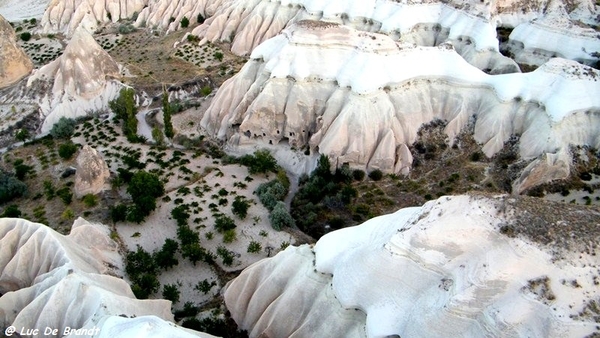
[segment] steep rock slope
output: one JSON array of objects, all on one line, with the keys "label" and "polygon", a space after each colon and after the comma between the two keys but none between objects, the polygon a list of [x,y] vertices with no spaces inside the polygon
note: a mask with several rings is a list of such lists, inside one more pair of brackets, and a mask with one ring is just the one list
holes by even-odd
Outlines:
[{"label": "steep rock slope", "polygon": [[222,40],[232,41],[232,52],[242,55],[250,54],[256,46],[279,33],[282,29],[302,20],[314,20],[348,25],[359,30],[387,34],[399,41],[413,43],[423,46],[435,46],[447,41],[453,43],[461,55],[469,62],[479,68],[495,73],[515,72],[519,69],[511,60],[502,56],[498,51],[495,27],[489,21],[489,8],[475,3],[472,10],[465,10],[469,7],[458,8],[449,4],[432,1],[425,1],[421,3],[386,1],[345,1],[339,0],[327,2],[304,1],[280,2],[253,0],[238,0],[224,4],[216,14],[192,32],[211,41]]},{"label": "steep rock slope", "polygon": [[[598,24],[597,20],[590,26],[572,18],[576,13],[570,15],[563,4],[556,2],[549,4],[553,8],[548,10],[548,14],[538,19],[517,25],[509,36],[508,50],[513,54],[516,62],[539,66],[553,57],[560,57],[577,61],[589,65],[595,65],[600,59],[600,36],[593,26]],[[594,11],[589,11],[589,16],[583,16],[588,18],[593,16]]]},{"label": "steep rock slope", "polygon": [[[511,199],[506,197],[459,196],[442,198],[419,207],[403,209],[393,214],[374,218],[361,225],[332,232],[321,238],[313,248],[307,246],[291,247],[275,256],[258,262],[244,271],[226,287],[224,295],[227,306],[236,322],[252,336],[330,336],[332,332],[347,337],[388,337],[396,335],[403,337],[438,337],[442,336],[471,337],[582,337],[598,331],[592,307],[599,301],[597,246],[600,236],[596,224],[600,214],[599,210],[585,210],[585,217],[580,217],[582,210],[556,210],[556,205],[536,210],[541,202],[531,199]],[[550,223],[547,210],[561,223]],[[582,232],[573,238],[562,235],[573,231]]]},{"label": "steep rock slope", "polygon": [[[117,96],[122,84],[115,79],[121,78],[118,64],[98,44],[86,29],[80,28],[75,33],[60,57],[36,71],[29,79],[28,86],[38,86],[45,95],[39,100],[44,121],[42,128],[42,132],[48,131],[56,121],[63,117],[74,118],[86,115],[88,112],[106,108],[109,101]],[[52,86],[52,90],[46,90],[46,86]]]},{"label": "steep rock slope", "polygon": [[180,0],[176,1],[166,0],[151,0],[145,8],[140,12],[136,22],[136,26],[159,27],[168,31],[174,31],[181,28],[181,21],[185,16],[191,24],[198,22],[199,15],[204,18],[214,15],[217,9],[221,6],[222,0],[203,0],[199,1],[191,0]]},{"label": "steep rock slope", "polygon": [[309,147],[331,157],[334,163],[344,163],[392,172],[407,173],[413,161],[408,146],[414,142],[420,126],[435,119],[448,120],[446,131],[451,141],[474,115],[476,119],[475,137],[488,157],[500,150],[512,134],[520,135],[520,156],[530,159],[553,153],[553,166],[566,167],[567,174],[569,165],[568,144],[600,146],[600,97],[589,93],[600,92],[600,72],[569,60],[554,59],[534,72],[525,74],[488,75],[468,64],[448,44],[437,47],[416,47],[398,44],[387,36],[357,31],[345,26],[313,21],[302,21],[254,49],[250,60],[240,72],[223,84],[201,120],[201,125],[211,136],[226,140],[233,146],[265,142],[273,144],[284,142],[295,148]]},{"label": "steep rock slope", "polygon": [[10,24],[0,14],[0,89],[14,83],[21,79],[30,73],[33,68],[33,64],[29,58],[25,53],[18,45],[16,41],[16,36],[14,31]]},{"label": "steep rock slope", "polygon": [[[161,328],[161,332],[183,337],[191,336],[188,332],[178,329],[163,320],[173,320],[170,310],[170,302],[165,300],[137,300],[127,283],[122,279],[109,275],[112,266],[120,265],[116,244],[108,236],[108,229],[98,224],[92,224],[80,218],[76,220],[69,235],[63,236],[42,224],[34,223],[20,219],[0,218],[0,305],[0,327],[14,326],[20,328],[40,329],[41,333],[45,327],[52,327],[62,333],[66,327],[75,328],[88,328],[99,327],[105,337],[104,325],[114,333],[116,327],[134,332],[145,332],[150,322]],[[126,316],[117,320],[112,316]],[[134,320],[126,317],[139,317]],[[159,317],[141,317],[150,315]]]},{"label": "steep rock slope", "polygon": [[99,1],[93,0],[51,0],[45,11],[41,22],[43,32],[48,33],[59,32],[63,32],[70,36],[81,26],[90,31],[94,31],[100,23],[116,22],[122,19],[131,18],[137,12],[138,14],[147,3],[147,0],[103,0]]},{"label": "steep rock slope", "polygon": [[[546,54],[593,63],[598,60],[598,56],[591,53],[600,51],[600,42],[590,37],[592,29],[574,29],[577,22],[585,22],[597,25],[598,9],[591,0],[566,1],[556,0],[482,2],[478,1],[391,1],[387,0],[318,2],[306,0],[275,2],[267,0],[237,0],[226,3],[204,24],[192,32],[211,41],[223,40],[232,42],[232,52],[242,55],[251,53],[254,48],[292,24],[301,20],[316,20],[344,24],[360,30],[387,34],[397,41],[414,43],[421,46],[435,46],[445,42],[451,42],[461,56],[477,68],[494,73],[516,72],[514,63],[499,54],[496,28],[498,24],[517,28],[510,37],[515,41],[511,44],[513,52],[531,54],[542,49]],[[566,15],[562,18],[571,23],[567,26],[559,23],[554,18],[561,13]],[[569,13],[564,13],[567,6],[571,9]],[[587,50],[581,51],[582,45]]]}]

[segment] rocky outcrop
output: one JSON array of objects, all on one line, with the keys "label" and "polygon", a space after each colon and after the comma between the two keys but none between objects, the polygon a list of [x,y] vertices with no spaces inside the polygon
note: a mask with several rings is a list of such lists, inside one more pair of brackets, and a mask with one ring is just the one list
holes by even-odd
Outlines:
[{"label": "rocky outcrop", "polygon": [[180,0],[176,1],[166,0],[151,0],[148,4],[140,13],[136,21],[136,26],[156,27],[166,30],[167,32],[177,30],[181,28],[181,22],[184,17],[188,18],[190,26],[199,23],[198,19],[202,20],[213,15],[222,4],[222,0],[199,0]]},{"label": "rocky outcrop", "polygon": [[33,68],[33,64],[29,58],[16,42],[16,36],[14,31],[10,24],[0,15],[0,88],[8,86],[20,80],[29,74]]},{"label": "rocky outcrop", "polygon": [[[406,208],[392,214],[374,218],[361,225],[332,232],[321,238],[313,248],[309,246],[291,247],[273,257],[258,262],[248,268],[225,287],[224,298],[228,309],[240,328],[247,330],[250,337],[274,337],[331,336],[332,332],[345,337],[439,337],[443,336],[466,337],[582,337],[598,332],[592,308],[597,305],[598,247],[600,233],[593,220],[600,216],[600,211],[555,204],[546,204],[538,199],[472,196],[455,196],[429,202],[422,207]],[[564,235],[576,231],[574,237]]]},{"label": "rocky outcrop", "polygon": [[139,335],[145,336],[149,325],[154,325],[160,330],[155,337],[163,336],[186,337],[210,337],[202,334],[191,335],[191,331],[183,330],[165,321],[172,321],[173,317],[170,311],[170,302],[165,300],[137,300],[126,281],[111,275],[113,268],[121,265],[117,244],[108,237],[109,229],[102,225],[90,223],[80,218],[76,220],[69,235],[63,236],[44,225],[20,219],[2,218],[0,224],[0,327],[14,326],[18,328],[39,329],[40,337],[46,327],[57,329],[61,337],[66,327],[74,329],[84,328],[99,329],[103,338],[108,332],[123,331],[129,333],[128,337]]},{"label": "rocky outcrop", "polygon": [[139,13],[147,4],[148,0],[103,0],[99,1],[93,0],[52,0],[48,5],[41,21],[43,32],[48,33],[63,32],[70,36],[76,32],[77,28],[82,27],[90,31],[95,31],[101,23],[116,22],[122,19],[132,18],[135,13]]},{"label": "rocky outcrop", "polygon": [[537,20],[520,24],[514,28],[509,37],[508,50],[514,55],[514,59],[520,63],[539,66],[554,57],[559,57],[574,60],[589,65],[594,65],[600,61],[600,41],[598,32],[593,28],[577,20],[572,19],[563,5],[554,5],[555,8],[549,9],[549,13]]},{"label": "rocky outcrop", "polygon": [[75,195],[79,198],[87,194],[96,194],[105,189],[110,177],[110,172],[108,166],[101,155],[93,148],[88,145],[85,145],[80,152],[76,160],[77,164],[77,168],[75,176],[75,182],[74,189]]},{"label": "rocky outcrop", "polygon": [[42,132],[48,132],[54,123],[62,117],[75,118],[87,115],[89,112],[103,109],[108,106],[108,102],[117,96],[122,86],[117,80],[120,76],[119,66],[102,47],[98,44],[87,30],[80,28],[73,36],[61,56],[50,63],[44,66],[33,74],[28,81],[28,86],[38,86],[43,87],[51,85],[53,90],[46,92],[45,97],[40,98],[40,106],[43,120]]},{"label": "rocky outcrop", "polygon": [[333,163],[349,163],[354,166],[406,174],[413,161],[408,147],[416,140],[418,128],[438,118],[447,121],[446,132],[451,142],[471,118],[475,118],[474,138],[481,144],[486,155],[491,157],[500,150],[511,135],[520,135],[519,153],[522,158],[530,159],[567,150],[569,144],[600,146],[600,97],[588,94],[600,91],[600,72],[569,60],[554,59],[532,73],[520,74],[488,75],[465,62],[449,44],[436,47],[416,47],[395,42],[388,36],[354,30],[348,27],[312,21],[303,21],[262,44],[254,50],[249,61],[238,74],[224,83],[201,119],[201,125],[211,136],[227,141],[231,147],[260,143],[287,144],[296,149],[307,147],[329,156]]},{"label": "rocky outcrop", "polygon": [[241,55],[249,55],[259,44],[276,35],[290,25],[303,20],[310,20],[347,25],[361,31],[374,32],[385,34],[400,42],[407,43],[414,43],[420,46],[436,46],[446,42],[454,44],[459,54],[476,67],[494,73],[518,72],[518,68],[514,62],[499,53],[495,27],[490,15],[490,8],[474,2],[470,5],[424,1],[419,3],[390,1],[341,1],[318,2],[301,0],[284,3],[278,2],[250,0],[237,0],[226,3],[204,24],[194,29],[192,33],[211,41],[231,41],[231,52]]}]

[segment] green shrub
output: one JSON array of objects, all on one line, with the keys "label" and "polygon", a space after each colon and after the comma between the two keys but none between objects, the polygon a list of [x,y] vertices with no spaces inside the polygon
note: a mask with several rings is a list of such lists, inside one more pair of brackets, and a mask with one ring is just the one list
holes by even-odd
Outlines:
[{"label": "green shrub", "polygon": [[188,18],[184,16],[181,20],[180,25],[181,23],[181,28],[187,28],[189,25],[189,20]]},{"label": "green shrub", "polygon": [[356,169],[352,171],[352,175],[354,179],[354,180],[358,181],[362,181],[363,180],[365,176],[365,172],[364,171],[359,169]]},{"label": "green shrub", "polygon": [[234,258],[234,252],[231,251],[220,245],[217,249],[217,255],[221,257],[222,261],[225,266],[231,266],[233,262]]},{"label": "green shrub", "polygon": [[229,229],[223,233],[223,242],[226,243],[231,243],[237,240],[237,234],[235,229]]},{"label": "green shrub", "polygon": [[82,201],[86,207],[90,208],[96,206],[98,202],[97,197],[93,194],[87,194],[83,196]]},{"label": "green shrub", "polygon": [[195,286],[194,289],[206,295],[212,288],[213,287],[217,285],[218,284],[214,281],[212,281],[209,283],[207,279],[204,279]]},{"label": "green shrub", "polygon": [[279,180],[274,180],[260,185],[255,192],[259,198],[261,202],[267,209],[271,211],[275,206],[276,202],[283,200],[287,194],[287,191],[283,185]]},{"label": "green shrub", "polygon": [[21,159],[17,159],[14,163],[15,176],[18,180],[22,180],[25,179],[26,175],[31,172],[32,172],[34,167],[23,164],[23,160]]},{"label": "green shrub", "polygon": [[374,181],[378,181],[382,179],[383,178],[383,174],[381,170],[377,169],[375,169],[369,173],[369,178],[370,178]]},{"label": "green shrub", "polygon": [[250,206],[250,202],[246,200],[243,196],[236,196],[234,201],[232,204],[232,213],[237,216],[241,219],[243,219],[247,216],[247,212]]},{"label": "green shrub", "polygon": [[197,17],[197,23],[200,24],[204,23],[205,19],[203,15],[199,13]]},{"label": "green shrub", "polygon": [[16,140],[23,142],[26,140],[30,137],[29,131],[26,129],[21,129],[17,131],[15,135]]},{"label": "green shrub", "polygon": [[223,53],[219,52],[215,52],[214,55],[214,56],[218,61],[222,61],[224,56]]},{"label": "green shrub", "polygon": [[248,246],[247,251],[249,253],[259,253],[262,249],[262,247],[260,243],[255,241],[251,241]]},{"label": "green shrub", "polygon": [[156,275],[148,273],[142,273],[133,283],[132,288],[131,288],[135,296],[139,299],[146,299],[152,294],[158,291],[160,284],[156,276]]},{"label": "green shrub", "polygon": [[203,86],[200,90],[200,95],[203,97],[207,96],[212,93],[212,88],[209,86]]},{"label": "green shrub", "polygon": [[252,155],[245,155],[240,158],[240,163],[245,166],[247,166],[250,174],[263,173],[272,172],[276,173],[279,167],[275,159],[267,149],[261,149],[263,150],[258,150]]},{"label": "green shrub", "polygon": [[67,160],[71,158],[75,153],[78,149],[77,145],[71,142],[69,142],[60,145],[58,151],[59,156],[64,159]]},{"label": "green shrub", "polygon": [[69,205],[72,201],[72,197],[73,195],[70,189],[71,188],[65,187],[62,188],[56,191],[56,195],[59,196],[65,205]]},{"label": "green shrub", "polygon": [[135,220],[140,218],[143,220],[145,216],[149,215],[156,207],[156,199],[164,194],[164,184],[157,175],[144,171],[137,171],[132,177],[127,188],[127,192],[131,195],[136,211]]},{"label": "green shrub", "polygon": [[270,223],[273,228],[278,231],[285,227],[291,227],[295,226],[295,221],[289,213],[284,202],[278,201],[274,207],[269,216]]},{"label": "green shrub", "polygon": [[166,239],[165,242],[160,250],[155,252],[153,255],[154,260],[157,266],[165,270],[166,270],[174,266],[178,265],[178,260],[175,256],[179,248],[179,244],[175,240],[171,239]]},{"label": "green shrub", "polygon": [[127,216],[127,213],[128,209],[126,205],[122,204],[118,204],[110,207],[110,212],[111,218],[114,223],[119,222],[125,221]]},{"label": "green shrub", "polygon": [[0,171],[0,203],[8,202],[18,197],[23,196],[27,190],[27,185],[14,177],[8,173]]},{"label": "green shrub", "polygon": [[75,130],[76,121],[72,119],[64,117],[61,117],[52,127],[50,131],[50,135],[55,139],[69,139],[73,134]]},{"label": "green shrub", "polygon": [[20,36],[21,40],[25,41],[29,41],[30,40],[32,36],[30,32],[24,32],[20,34]]},{"label": "green shrub", "polygon": [[216,218],[214,227],[219,233],[223,233],[229,230],[235,229],[236,227],[235,222],[229,217],[225,215],[220,215]]},{"label": "green shrub", "polygon": [[180,296],[180,292],[175,284],[167,284],[163,286],[163,288],[162,295],[164,299],[170,300],[173,303],[177,303],[179,300]]},{"label": "green shrub", "polygon": [[22,216],[22,212],[19,209],[17,205],[11,205],[7,207],[6,207],[0,216],[1,217],[5,217],[18,218]]}]

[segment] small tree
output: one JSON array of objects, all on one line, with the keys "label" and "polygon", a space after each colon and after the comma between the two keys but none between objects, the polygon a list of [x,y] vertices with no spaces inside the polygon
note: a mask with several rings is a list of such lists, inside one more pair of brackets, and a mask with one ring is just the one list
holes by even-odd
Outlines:
[{"label": "small tree", "polygon": [[179,244],[175,240],[171,239],[166,239],[165,242],[160,250],[154,253],[154,260],[157,266],[165,270],[166,270],[174,266],[178,265],[178,260],[175,256],[179,248]]},{"label": "small tree", "polygon": [[223,215],[221,215],[216,218],[215,223],[215,228],[218,232],[222,233],[236,228],[235,222],[230,217]]},{"label": "small tree", "polygon": [[207,279],[204,279],[195,286],[194,289],[201,292],[206,295],[212,288],[212,287],[216,286],[216,282],[215,281],[211,281],[210,284]]},{"label": "small tree", "polygon": [[0,216],[1,217],[7,217],[16,218],[21,217],[22,213],[19,209],[17,205],[11,205],[7,207],[6,207]]},{"label": "small tree", "polygon": [[181,20],[181,28],[187,28],[189,25],[189,20],[188,18],[184,16]]},{"label": "small tree", "polygon": [[27,190],[27,185],[11,175],[7,173],[0,171],[0,203],[7,202],[15,198],[22,196]]},{"label": "small tree", "polygon": [[61,117],[53,126],[50,131],[50,135],[55,139],[68,139],[74,134],[76,124],[75,120],[65,117]]},{"label": "small tree", "polygon": [[78,146],[71,142],[66,142],[68,143],[61,144],[59,147],[58,152],[60,157],[66,160],[70,159],[75,153],[78,149]]},{"label": "small tree", "polygon": [[168,138],[173,138],[174,134],[173,127],[171,120],[171,114],[172,116],[171,107],[169,101],[168,93],[165,91],[163,91],[162,101],[163,105],[163,111],[164,131],[164,135]]},{"label": "small tree", "polygon": [[180,292],[175,284],[167,284],[163,286],[163,288],[162,295],[164,299],[170,300],[171,302],[176,303],[179,301],[180,296]]},{"label": "small tree", "polygon": [[157,175],[144,171],[137,171],[132,177],[127,188],[127,192],[131,195],[133,201],[138,210],[139,213],[145,217],[156,208],[156,198],[157,198],[164,194],[164,184]]},{"label": "small tree", "polygon": [[255,241],[251,241],[248,246],[247,251],[249,253],[259,253],[262,249],[262,247],[260,243]]},{"label": "small tree", "polygon": [[250,206],[250,204],[244,197],[240,196],[236,196],[234,201],[232,204],[232,213],[237,216],[241,219],[243,219],[247,216],[247,212]]},{"label": "small tree", "polygon": [[294,220],[287,210],[285,203],[278,201],[269,216],[270,221],[271,225],[274,229],[279,231],[284,227],[292,227],[296,225]]},{"label": "small tree", "polygon": [[23,142],[27,140],[30,136],[29,131],[26,129],[21,129],[17,131],[15,135],[16,140]]},{"label": "small tree", "polygon": [[164,136],[163,132],[160,128],[156,127],[155,126],[152,130],[152,137],[155,142],[157,146],[161,147],[164,146]]},{"label": "small tree", "polygon": [[375,169],[369,173],[369,178],[370,178],[374,181],[378,181],[382,179],[383,178],[383,174],[381,170],[377,169]]}]

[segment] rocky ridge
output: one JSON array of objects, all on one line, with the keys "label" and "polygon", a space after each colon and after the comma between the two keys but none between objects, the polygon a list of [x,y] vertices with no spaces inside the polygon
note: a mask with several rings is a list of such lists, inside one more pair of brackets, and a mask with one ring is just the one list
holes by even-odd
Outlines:
[{"label": "rocky ridge", "polygon": [[[393,214],[374,218],[358,226],[332,232],[321,238],[313,248],[307,246],[291,247],[272,258],[261,261],[248,268],[227,286],[224,297],[232,316],[241,327],[248,330],[250,337],[324,335],[336,331],[347,337],[431,336],[500,337],[508,336],[557,337],[585,336],[599,331],[591,310],[598,299],[598,261],[594,258],[598,248],[581,251],[579,247],[565,249],[550,242],[540,243],[533,234],[514,231],[512,225],[525,209],[530,211],[528,199],[511,199],[507,197],[456,196],[439,198],[420,207],[402,209]],[[570,219],[568,224],[554,224],[557,228],[587,229],[589,242],[596,244],[600,236],[586,220]],[[591,217],[598,217],[600,211],[587,209]],[[563,254],[560,259],[556,254],[557,250]]]},{"label": "rocky ridge", "polygon": [[[248,63],[219,89],[211,105],[203,115],[201,125],[211,136],[227,141],[233,147],[251,144],[287,144],[296,149],[308,148],[330,157],[333,163],[348,163],[371,170],[376,169],[397,173],[407,173],[412,163],[412,156],[408,148],[415,140],[420,126],[436,119],[449,121],[445,130],[450,143],[472,117],[476,118],[474,136],[488,157],[500,150],[511,135],[520,135],[519,153],[522,158],[533,159],[549,154],[552,171],[559,167],[568,173],[569,164],[568,144],[598,146],[600,101],[586,93],[600,89],[600,72],[569,60],[554,59],[532,73],[520,74],[488,75],[465,62],[449,44],[436,47],[417,47],[397,43],[385,35],[361,32],[348,27],[311,21],[303,21],[262,44],[254,50]],[[535,185],[554,176],[543,174],[535,180]]]},{"label": "rocky ridge", "polygon": [[47,132],[61,117],[74,118],[87,115],[89,111],[97,111],[107,109],[109,101],[117,96],[122,85],[118,80],[121,74],[119,65],[111,58],[109,54],[100,47],[91,34],[84,28],[79,28],[74,34],[60,57],[36,71],[29,79],[27,85],[31,87],[41,87],[52,86],[51,90],[46,91],[39,99],[43,119],[42,132]]},{"label": "rocky ridge", "polygon": [[113,326],[138,331],[148,325],[156,325],[161,329],[155,333],[166,333],[179,337],[201,336],[206,338],[211,336],[179,329],[166,323],[173,320],[170,310],[170,302],[165,300],[137,300],[126,281],[114,276],[115,268],[121,265],[116,243],[108,238],[108,229],[101,225],[90,223],[80,218],[74,222],[71,232],[68,236],[60,235],[45,225],[14,218],[2,218],[0,224],[0,327],[6,327],[10,325],[43,331],[45,327],[52,327],[62,333],[67,328],[91,328],[101,326],[102,336],[106,336],[104,331],[114,332]]}]

